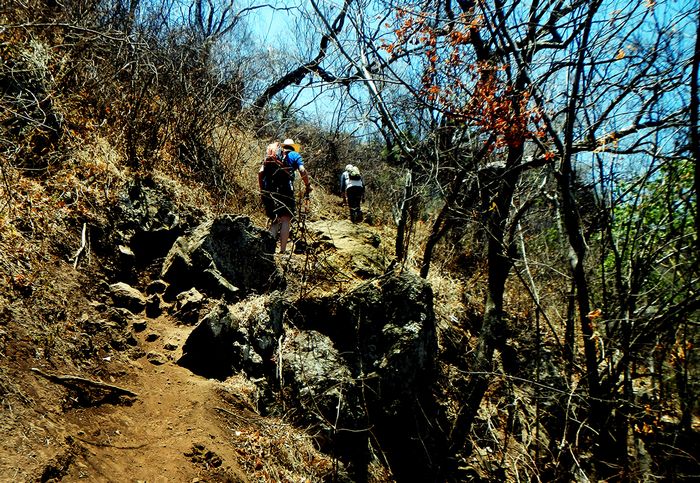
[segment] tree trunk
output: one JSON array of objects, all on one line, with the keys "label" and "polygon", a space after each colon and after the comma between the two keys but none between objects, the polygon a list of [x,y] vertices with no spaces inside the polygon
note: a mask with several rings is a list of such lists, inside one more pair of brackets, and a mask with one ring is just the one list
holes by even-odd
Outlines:
[{"label": "tree trunk", "polygon": [[[434,248],[440,240],[452,225],[449,215],[449,211],[455,206],[463,185],[464,179],[469,171],[476,168],[479,163],[488,152],[494,140],[493,135],[484,145],[480,151],[458,172],[451,185],[449,194],[444,204],[433,225],[424,251],[420,274],[421,278],[426,278],[428,274],[433,255]],[[463,204],[462,208],[466,207]]]},{"label": "tree trunk", "polygon": [[471,375],[466,392],[465,402],[458,414],[450,437],[452,454],[461,450],[465,445],[480,404],[487,389],[492,376],[492,361],[495,348],[502,338],[504,330],[503,297],[507,275],[512,265],[510,261],[504,256],[502,245],[492,237],[489,242],[489,252],[488,256],[489,270],[488,292],[484,316],[471,371]]},{"label": "tree trunk", "polygon": [[400,216],[397,225],[397,232],[395,246],[395,256],[397,261],[402,262],[406,256],[406,233],[408,225],[408,220],[410,212],[410,207],[413,202],[413,177],[411,172],[409,169],[406,174],[404,189],[404,193],[400,208]]},{"label": "tree trunk", "polygon": [[575,285],[572,281],[571,289],[568,295],[567,311],[564,342],[566,367],[567,382],[571,383],[575,365],[575,330],[576,308],[576,300],[575,296],[576,290]]},{"label": "tree trunk", "polygon": [[[473,366],[466,392],[465,403],[458,414],[450,438],[452,454],[461,450],[465,445],[480,404],[487,389],[492,376],[492,362],[495,349],[504,343],[505,333],[504,300],[505,284],[513,264],[515,250],[512,241],[506,240],[506,227],[509,219],[510,207],[519,173],[517,169],[512,168],[489,174],[489,178],[482,183],[483,188],[480,194],[483,213],[483,223],[488,237],[487,248],[488,274],[486,306],[479,337],[472,362]],[[511,167],[518,166],[522,158],[523,148],[510,148],[506,165]]]},{"label": "tree trunk", "polygon": [[420,277],[427,278],[435,247],[439,241],[449,229],[451,225],[450,221],[447,218],[447,213],[450,208],[448,202],[446,202],[433,225],[431,232],[427,241],[423,256],[420,273]]},{"label": "tree trunk", "polygon": [[[700,199],[700,126],[698,126],[700,119],[700,94],[699,89],[700,77],[700,8],[698,8],[698,21],[696,33],[696,41],[692,65],[690,106],[691,150],[695,161],[694,174],[694,190],[696,202]],[[697,251],[700,252],[700,214],[696,205],[695,217],[694,221],[696,233],[696,241]]]},{"label": "tree trunk", "polygon": [[593,326],[594,316],[591,309],[589,287],[584,264],[587,251],[587,246],[583,233],[583,229],[574,192],[573,145],[576,114],[582,99],[586,97],[585,86],[582,82],[586,66],[585,59],[594,16],[600,4],[599,0],[590,4],[576,61],[570,97],[568,101],[566,122],[564,128],[564,142],[561,165],[558,182],[562,200],[561,207],[565,229],[569,243],[569,260],[573,283],[576,288],[576,299],[578,307],[578,317],[580,321],[586,371],[586,376],[590,397],[590,405],[589,412],[591,416],[593,437],[597,440],[596,454],[598,463],[596,467],[604,472],[604,478],[611,469],[607,463],[620,464],[626,456],[627,442],[616,441],[615,433],[620,434],[610,423],[614,422],[613,411],[616,397],[603,394],[598,371],[598,357],[595,331]]}]

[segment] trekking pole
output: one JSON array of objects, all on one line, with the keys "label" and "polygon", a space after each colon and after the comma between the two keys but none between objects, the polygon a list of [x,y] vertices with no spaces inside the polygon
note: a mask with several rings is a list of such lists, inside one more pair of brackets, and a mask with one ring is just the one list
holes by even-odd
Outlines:
[{"label": "trekking pole", "polygon": [[298,212],[297,216],[299,221],[299,238],[306,246],[306,219],[309,208],[310,200],[308,194],[304,194],[300,193],[299,196],[298,208]]}]

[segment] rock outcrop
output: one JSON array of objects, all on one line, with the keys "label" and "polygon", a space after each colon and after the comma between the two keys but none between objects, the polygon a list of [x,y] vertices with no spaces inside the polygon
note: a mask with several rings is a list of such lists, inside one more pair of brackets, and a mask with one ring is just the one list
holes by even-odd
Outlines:
[{"label": "rock outcrop", "polygon": [[189,235],[179,237],[168,253],[162,268],[161,277],[170,284],[166,294],[171,296],[193,287],[213,297],[224,297],[231,302],[251,293],[269,291],[282,286],[283,280],[274,262],[273,255],[275,247],[275,240],[268,232],[254,226],[249,218],[242,216],[224,215],[200,225]]},{"label": "rock outcrop", "polygon": [[305,299],[292,303],[275,294],[265,301],[246,301],[236,305],[220,304],[200,320],[185,344],[180,364],[201,375],[223,379],[239,371],[264,381],[265,389],[277,388],[266,410],[276,412],[275,405],[283,406],[293,414],[299,424],[315,426],[322,448],[343,455],[351,472],[358,481],[364,478],[370,458],[370,430],[397,474],[421,476],[431,468],[426,446],[435,446],[436,436],[424,414],[436,414],[431,390],[437,356],[436,329],[432,303],[433,295],[429,284],[417,276],[405,274],[391,275],[366,283],[348,294]]},{"label": "rock outcrop", "polygon": [[276,295],[267,302],[265,297],[250,298],[243,303],[230,306],[224,303],[220,303],[204,316],[189,336],[183,348],[183,355],[177,363],[202,376],[223,380],[237,372],[244,372],[250,377],[263,377],[266,372],[274,372],[270,365],[282,333],[282,325],[280,317],[275,315],[281,313],[274,307],[282,302]]},{"label": "rock outcrop", "polygon": [[327,264],[337,267],[344,272],[349,270],[360,278],[366,279],[382,275],[389,263],[390,259],[385,252],[386,247],[381,245],[381,239],[377,233],[362,224],[356,224],[346,220],[335,221],[321,220],[307,224],[307,230],[311,233],[317,247],[328,251]]}]

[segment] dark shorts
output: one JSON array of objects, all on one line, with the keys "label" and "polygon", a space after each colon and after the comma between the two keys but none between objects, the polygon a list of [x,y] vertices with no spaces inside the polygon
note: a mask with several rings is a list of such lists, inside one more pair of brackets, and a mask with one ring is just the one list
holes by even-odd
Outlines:
[{"label": "dark shorts", "polygon": [[350,209],[358,208],[360,207],[361,201],[364,194],[364,187],[357,186],[347,188],[346,193],[348,205]]},{"label": "dark shorts", "polygon": [[295,212],[295,206],[294,191],[282,189],[278,190],[264,191],[262,197],[263,204],[265,209],[266,215],[271,219],[282,216],[293,216]]},{"label": "dark shorts", "polygon": [[360,207],[364,193],[364,187],[358,186],[347,188],[346,193],[347,201],[349,209],[350,218],[353,223],[361,222],[363,218],[362,212]]}]

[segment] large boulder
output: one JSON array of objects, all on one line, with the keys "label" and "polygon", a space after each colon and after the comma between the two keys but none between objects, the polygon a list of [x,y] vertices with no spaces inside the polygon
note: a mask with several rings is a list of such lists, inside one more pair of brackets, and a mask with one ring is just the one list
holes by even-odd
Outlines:
[{"label": "large boulder", "polygon": [[163,279],[170,283],[169,292],[173,295],[194,286],[210,296],[224,297],[231,301],[235,300],[252,292],[264,292],[282,286],[283,279],[274,262],[275,240],[268,232],[254,226],[249,218],[242,216],[224,215],[199,225],[190,235],[178,238],[169,252],[164,262],[161,273]]},{"label": "large boulder", "polygon": [[[157,182],[151,178],[139,178],[130,182],[117,192],[118,200],[109,210],[108,224],[94,226],[92,235],[95,242],[95,250],[112,258],[114,265],[110,267],[120,279],[132,282],[136,281],[137,274],[142,272],[144,268],[165,257],[175,240],[203,216],[200,209],[178,205],[173,201],[176,197],[171,187],[166,184]],[[116,257],[111,257],[116,249]]]},{"label": "large boulder", "polygon": [[251,377],[262,377],[268,370],[282,333],[281,312],[278,306],[283,302],[275,295],[268,303],[263,296],[257,296],[232,306],[221,302],[204,316],[190,334],[183,347],[183,355],[177,363],[191,370],[195,373],[207,377],[223,380],[241,370]]},{"label": "large boulder", "polygon": [[[355,385],[354,379],[342,356],[328,337],[315,331],[290,331],[287,335],[281,355],[282,379],[281,383],[284,387],[293,388],[288,393],[298,406],[305,411],[301,412],[309,423],[318,423],[330,432],[329,424],[337,419],[339,405],[347,407],[347,390]],[[351,423],[349,429],[357,429],[358,425]]]},{"label": "large boulder", "polygon": [[435,481],[436,476],[433,456],[445,452],[441,446],[444,435],[435,423],[440,412],[432,392],[438,353],[432,289],[425,280],[408,273],[387,277],[375,290],[381,291],[379,307],[365,305],[362,297],[363,291],[353,295],[344,310],[354,321],[365,315],[363,326],[358,326],[359,358],[367,372],[365,393],[375,395],[370,404],[370,420],[397,479],[401,481]]},{"label": "large boulder", "polygon": [[[431,481],[433,468],[428,452],[435,452],[441,436],[433,424],[435,415],[439,412],[432,394],[437,356],[437,342],[432,289],[426,281],[410,273],[400,273],[366,283],[342,297],[329,297],[299,302],[293,323],[299,328],[321,332],[329,338],[352,376],[342,383],[345,400],[338,417],[344,412],[346,428],[352,430],[358,438],[362,433],[362,429],[371,427],[394,471],[402,480]],[[363,461],[362,454],[356,454],[357,461]],[[294,360],[294,356],[286,355],[286,361]],[[293,349],[296,345],[290,345],[287,350]],[[314,391],[323,391],[323,386]]]},{"label": "large boulder", "polygon": [[390,261],[381,245],[381,238],[376,232],[366,225],[353,223],[348,220],[321,220],[307,223],[306,227],[312,238],[317,249],[324,250],[325,263],[345,273],[348,269],[360,278],[370,278],[382,275],[388,266]]},{"label": "large boulder", "polygon": [[416,387],[428,390],[426,384],[433,380],[433,373],[437,356],[437,342],[432,289],[425,280],[410,273],[403,273],[366,283],[342,297],[323,297],[298,301],[293,323],[301,329],[316,330],[330,337],[343,355],[355,378],[369,376],[376,382],[377,397],[387,411],[393,406],[401,406],[416,394]]},{"label": "large boulder", "polygon": [[316,428],[316,441],[324,452],[336,452],[340,455],[354,481],[366,481],[366,473],[370,458],[369,445],[369,419],[364,399],[363,382],[354,377],[342,354],[329,337],[313,330],[289,330],[277,361],[282,367],[280,385],[286,406],[295,408],[294,413],[299,424]]},{"label": "large boulder", "polygon": [[373,280],[342,296],[333,295],[289,301],[276,294],[265,304],[251,297],[234,305],[220,304],[200,321],[186,342],[180,364],[202,375],[223,379],[239,371],[265,380],[265,388],[277,387],[277,396],[268,401],[266,411],[275,412],[280,401],[288,414],[296,418],[298,423],[316,427],[322,448],[340,453],[355,481],[364,481],[370,457],[368,449],[371,434],[380,445],[395,473],[405,480],[430,481],[433,469],[429,454],[442,454],[436,442],[441,437],[434,418],[439,411],[432,395],[437,355],[436,328],[431,287],[426,281],[412,274],[402,273]]},{"label": "large boulder", "polygon": [[433,293],[429,284],[424,280],[412,275],[404,274],[400,276],[389,278],[381,287],[382,291],[383,311],[374,321],[378,330],[377,334],[379,359],[374,360],[374,370],[379,374],[381,383],[380,394],[384,411],[390,414],[397,413],[396,407],[406,407],[406,398],[417,396],[416,392],[427,392],[434,377],[434,372],[437,356],[437,343],[435,317],[433,310]]}]

